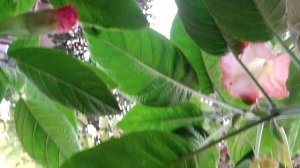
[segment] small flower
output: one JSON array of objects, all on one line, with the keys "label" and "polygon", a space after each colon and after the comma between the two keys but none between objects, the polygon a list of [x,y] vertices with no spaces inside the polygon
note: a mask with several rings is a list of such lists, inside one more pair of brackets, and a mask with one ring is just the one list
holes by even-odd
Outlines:
[{"label": "small flower", "polygon": [[[289,71],[290,59],[287,53],[285,53],[278,55],[274,54],[271,50],[266,47],[264,43],[245,43],[243,45],[244,49],[240,56],[241,61],[244,63],[249,70],[254,76],[269,96],[275,98],[280,99],[288,97],[289,93],[287,89],[285,84],[288,78]],[[250,103],[254,103],[259,101],[262,97],[262,94],[259,90],[251,80],[243,69],[239,64],[234,57],[233,53],[229,53],[221,58],[220,64],[222,72],[222,82],[225,87],[229,92],[232,97],[237,98],[241,98]]]}]

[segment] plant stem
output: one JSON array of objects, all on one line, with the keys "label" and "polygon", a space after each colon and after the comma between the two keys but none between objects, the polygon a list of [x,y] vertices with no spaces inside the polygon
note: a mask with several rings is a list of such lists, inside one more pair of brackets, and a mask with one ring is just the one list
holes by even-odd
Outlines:
[{"label": "plant stem", "polygon": [[266,117],[254,122],[247,125],[238,130],[232,132],[227,134],[225,136],[213,141],[210,143],[193,152],[186,155],[184,155],[176,160],[171,162],[168,167],[173,167],[175,164],[180,162],[186,160],[193,158],[196,155],[213,146],[219,143],[223,140],[225,140],[236,135],[245,131],[257,125],[265,122],[275,118],[276,117],[280,115],[278,111],[276,110],[274,110],[274,112],[270,114],[272,115],[266,116]]},{"label": "plant stem", "polygon": [[266,99],[271,110],[272,109],[276,108],[276,106],[268,95],[262,87],[255,78],[245,65],[238,57],[239,56],[235,55],[235,58],[242,67],[247,74],[254,83],[258,88],[263,95]]},{"label": "plant stem", "polygon": [[255,149],[254,153],[256,158],[260,157],[259,156],[261,141],[263,130],[264,127],[264,123],[263,123],[258,126],[258,127],[256,139]]}]

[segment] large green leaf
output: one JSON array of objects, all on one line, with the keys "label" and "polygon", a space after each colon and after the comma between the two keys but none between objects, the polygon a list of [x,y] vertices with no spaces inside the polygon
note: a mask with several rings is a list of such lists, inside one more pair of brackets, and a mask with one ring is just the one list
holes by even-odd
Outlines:
[{"label": "large green leaf", "polygon": [[17,134],[24,148],[29,154],[33,158],[41,164],[46,167],[59,167],[62,163],[65,160],[80,150],[79,144],[76,133],[74,128],[65,115],[49,101],[31,101],[29,100],[25,101],[21,99],[17,104],[14,113],[14,119],[16,127]]},{"label": "large green leaf", "polygon": [[122,129],[126,133],[136,132],[140,131],[153,130],[170,131],[180,127],[191,125],[199,125],[203,122],[203,118],[201,110],[199,106],[192,103],[187,103],[179,105],[173,107],[150,107],[139,104],[132,108],[118,124],[118,127]]},{"label": "large green leaf", "polygon": [[171,37],[171,41],[175,43],[183,52],[188,60],[191,64],[197,73],[199,81],[199,87],[202,92],[207,94],[212,93],[216,91],[223,100],[231,104],[244,108],[246,108],[245,104],[242,100],[238,99],[234,99],[229,95],[227,91],[224,87],[221,82],[221,71],[219,66],[218,68],[219,62],[219,58],[207,53],[199,48],[195,42],[190,38],[185,30],[183,25],[179,17],[176,17],[173,23]]},{"label": "large green leaf", "polygon": [[[192,1],[176,0],[179,10],[179,14],[183,21],[188,32],[201,48],[210,53],[220,55],[226,51],[226,44],[234,39],[237,39],[243,41],[266,41],[272,39],[272,32],[281,33],[286,29],[286,21],[285,12],[286,8],[284,0],[276,0],[272,1],[262,0],[250,0],[246,1],[234,0],[225,1],[213,0],[197,0]],[[231,49],[233,47],[229,44],[228,45]]]},{"label": "large green leaf", "polygon": [[1,0],[0,3],[0,12],[1,10],[0,16],[0,20],[5,18],[13,16],[23,12],[30,11],[33,9],[34,3],[35,5],[36,0],[20,0],[16,1],[12,0]]},{"label": "large green leaf", "polygon": [[89,29],[86,33],[92,55],[92,59],[99,63],[99,66],[117,83],[120,90],[146,104],[155,105],[173,105],[186,100],[190,95],[190,88],[196,88],[197,84],[197,78],[195,72],[180,51],[173,46],[170,42],[161,35],[150,29],[146,29],[133,32],[134,31],[120,31],[116,30],[99,32],[95,29]]},{"label": "large green leaf", "polygon": [[[125,136],[120,139],[113,139],[109,141],[103,143],[91,149],[76,154],[61,167],[64,168],[80,168],[84,167],[95,168],[103,167],[112,168],[129,168],[133,167],[142,168],[149,168],[170,167],[170,162],[177,160],[181,156],[190,152],[190,148],[188,144],[180,137],[174,134],[161,132],[152,131],[150,132],[145,132],[135,133]],[[195,157],[190,160],[181,162],[172,166],[178,168],[185,167],[194,168],[201,167],[206,167],[205,165],[201,165],[197,166],[197,161]]]},{"label": "large green leaf", "polygon": [[[220,29],[237,38],[249,41],[265,41],[270,39],[272,33],[268,29],[262,17],[253,0],[244,1],[236,0],[221,1],[213,0],[203,0],[206,7],[217,22]],[[275,0],[268,4],[273,6],[273,10],[279,1]]]},{"label": "large green leaf", "polygon": [[54,6],[58,7],[63,5],[70,4],[70,3],[74,5],[80,17],[80,21],[85,24],[98,25],[105,28],[115,28],[132,29],[136,29],[148,26],[147,19],[143,16],[142,11],[138,7],[134,0],[95,0],[97,1],[91,0],[50,0]]},{"label": "large green leaf", "polygon": [[213,93],[214,90],[213,85],[209,77],[207,70],[203,61],[203,59],[200,48],[198,46],[189,36],[186,31],[182,22],[178,15],[176,16],[173,22],[172,28],[171,31],[171,41],[178,47],[179,47],[186,57],[189,62],[192,66],[196,72],[198,77],[199,83],[199,88],[202,93],[208,94]]},{"label": "large green leaf", "polygon": [[25,49],[19,49],[9,52],[9,55],[15,59],[19,67],[26,75],[29,79],[33,81],[38,88],[48,96],[70,107],[75,108],[84,113],[91,114],[100,114],[104,115],[109,114],[113,114],[119,111],[117,103],[100,78],[96,75],[94,71],[90,69],[89,65],[81,62],[67,55],[62,52],[50,49],[32,48],[27,48]]},{"label": "large green leaf", "polygon": [[205,6],[202,0],[176,0],[178,8],[178,13],[182,20],[185,26],[186,30],[191,37],[201,48],[207,52],[212,54],[219,55],[223,54],[228,51],[226,42],[219,28],[213,18],[208,11]]}]

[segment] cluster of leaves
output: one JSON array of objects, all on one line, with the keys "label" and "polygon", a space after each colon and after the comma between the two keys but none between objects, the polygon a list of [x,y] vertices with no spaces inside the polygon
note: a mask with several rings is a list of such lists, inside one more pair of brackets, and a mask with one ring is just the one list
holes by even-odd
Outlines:
[{"label": "cluster of leaves", "polygon": [[[220,79],[220,71],[218,67],[220,56],[231,50],[238,54],[241,49],[241,41],[268,41],[276,38],[285,48],[285,44],[279,37],[286,30],[288,21],[285,17],[286,9],[286,0],[250,0],[246,1],[236,0],[221,1],[217,0],[177,0],[178,14],[174,20],[170,40],[149,28],[147,21],[135,2],[131,0],[104,0],[92,1],[70,0],[50,0],[52,6],[57,7],[72,3],[79,15],[84,35],[87,39],[93,64],[82,62],[58,50],[39,47],[39,37],[19,38],[9,46],[8,55],[10,59],[14,60],[18,68],[12,69],[2,69],[0,75],[0,91],[1,99],[9,87],[21,95],[14,110],[14,119],[17,133],[22,145],[31,157],[46,167],[68,167],[72,168],[91,167],[150,167],[216,167],[220,156],[217,145],[225,130],[215,130],[220,126],[213,120],[218,116],[200,103],[200,98],[204,98],[223,108],[222,112],[232,119],[232,126],[223,138],[227,138],[228,151],[234,166],[239,167],[250,165],[254,149],[261,152],[252,162],[252,166],[257,167],[266,163],[273,165],[279,164],[291,167],[290,158],[300,152],[299,131],[300,122],[297,118],[289,119],[285,118],[277,121],[269,120],[291,109],[290,105],[299,103],[299,73],[295,65],[291,66],[289,79],[287,83],[290,95],[287,99],[275,102],[280,107],[269,111],[263,107],[257,112],[250,111],[250,107],[241,100],[232,99],[222,86]],[[77,124],[75,111],[88,115],[112,115],[122,113],[112,93],[115,88],[135,101],[136,105],[130,110],[118,125],[125,133],[120,139],[112,139],[93,148],[82,151],[77,136]],[[31,10],[35,0],[17,1],[4,0],[0,2],[0,9],[5,12],[0,14],[1,19]],[[217,99],[203,95],[217,93]],[[264,127],[253,127],[267,121]],[[277,115],[268,114],[275,111]],[[294,51],[289,51],[292,57]]]}]

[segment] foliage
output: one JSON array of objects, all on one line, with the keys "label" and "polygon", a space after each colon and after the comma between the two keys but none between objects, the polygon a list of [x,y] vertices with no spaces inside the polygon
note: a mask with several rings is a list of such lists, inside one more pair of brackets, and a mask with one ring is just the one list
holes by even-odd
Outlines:
[{"label": "foliage", "polygon": [[[198,168],[217,167],[220,158],[224,157],[224,149],[217,146],[222,142],[226,142],[227,146],[225,153],[229,155],[234,167],[258,167],[262,165],[280,165],[292,167],[290,158],[300,153],[299,130],[299,118],[291,118],[292,115],[299,115],[300,102],[299,93],[299,72],[300,62],[295,49],[288,49],[287,42],[280,38],[289,24],[285,15],[289,1],[279,0],[229,0],[225,1],[215,0],[175,0],[179,11],[173,22],[170,40],[150,28],[145,17],[134,0],[84,0],[50,0],[51,5],[57,8],[70,4],[75,8],[79,16],[79,29],[87,42],[87,49],[91,55],[89,61],[85,62],[72,57],[75,53],[70,49],[65,53],[56,49],[42,48],[37,35],[15,37],[15,41],[9,45],[9,49],[4,58],[0,57],[0,100],[8,93],[14,96],[14,122],[17,135],[25,151],[35,160],[44,167],[87,167],[91,168],[98,167],[126,168],[131,167],[181,167]],[[267,42],[271,40],[274,45],[269,47],[273,50],[280,44],[287,50],[294,64],[290,66],[290,72],[286,86],[290,93],[288,98],[281,100],[268,99],[268,95],[262,100],[253,105],[248,104],[241,99],[231,98],[222,82],[220,64],[220,57],[231,51],[239,59],[238,55],[243,53],[245,42]],[[135,104],[117,125],[124,133],[118,138],[112,139],[86,150],[82,150],[78,140],[78,126],[76,114],[81,113],[88,116],[109,116],[122,113],[117,101],[111,92],[115,89]],[[23,23],[45,24],[40,17],[22,19],[25,11],[32,11],[35,1],[21,1],[1,0],[0,5],[1,11],[5,11],[0,14],[0,31],[9,28],[23,32]],[[8,24],[7,19],[11,18],[15,20]],[[250,78],[251,73],[246,71]],[[267,107],[265,102],[272,106]],[[62,48],[63,44],[56,48]],[[252,82],[257,80],[252,78]]]}]

